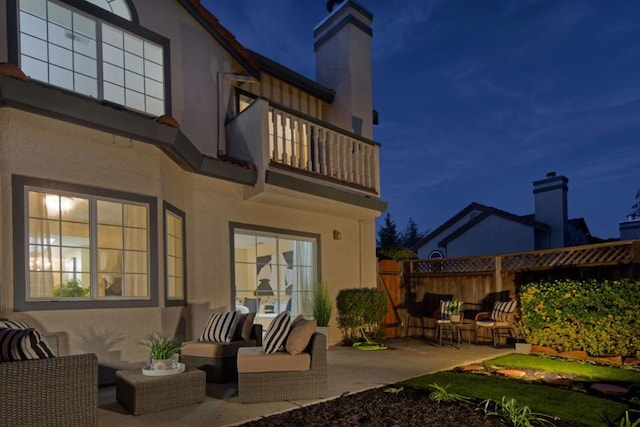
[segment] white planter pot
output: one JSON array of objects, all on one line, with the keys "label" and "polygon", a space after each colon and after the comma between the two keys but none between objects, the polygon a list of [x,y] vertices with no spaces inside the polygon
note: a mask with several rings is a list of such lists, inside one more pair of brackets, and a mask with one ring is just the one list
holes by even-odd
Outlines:
[{"label": "white planter pot", "polygon": [[161,359],[159,360],[151,358],[151,370],[168,370],[177,368],[179,363],[179,354],[174,354],[172,358],[166,359]]},{"label": "white planter pot", "polygon": [[461,315],[459,314],[452,314],[451,313],[450,318],[451,323],[460,323],[461,319]]},{"label": "white planter pot", "polygon": [[515,352],[519,354],[530,354],[532,345],[528,343],[516,343],[515,346]]},{"label": "white planter pot", "polygon": [[316,329],[317,332],[326,336],[327,337],[326,342],[326,347],[328,350],[329,346],[329,327],[321,326],[317,326]]}]

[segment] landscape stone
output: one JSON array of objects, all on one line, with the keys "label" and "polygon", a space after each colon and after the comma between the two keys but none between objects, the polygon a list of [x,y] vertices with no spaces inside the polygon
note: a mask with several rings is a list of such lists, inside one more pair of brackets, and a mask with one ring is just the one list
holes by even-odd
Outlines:
[{"label": "landscape stone", "polygon": [[510,369],[504,369],[496,371],[498,374],[513,378],[521,378],[525,376],[526,372],[520,370]]},{"label": "landscape stone", "polygon": [[558,351],[554,349],[547,347],[536,345],[532,345],[531,352],[532,353],[538,353],[550,355],[558,355]]},{"label": "landscape stone", "polygon": [[629,390],[623,387],[611,384],[599,383],[591,385],[591,389],[599,392],[605,395],[610,396],[623,396],[627,394]]},{"label": "landscape stone", "polygon": [[623,356],[620,355],[616,356],[606,356],[594,357],[590,357],[589,360],[594,362],[597,364],[610,364],[619,366],[622,365],[622,357]]},{"label": "landscape stone", "polygon": [[579,351],[577,350],[575,351],[567,351],[559,353],[558,356],[566,359],[583,360],[587,360],[589,357],[587,353],[583,351]]},{"label": "landscape stone", "polygon": [[469,371],[480,371],[484,370],[484,365],[476,364],[471,364],[463,367],[462,366],[462,371],[466,372]]},{"label": "landscape stone", "polygon": [[557,373],[546,373],[543,378],[543,381],[548,384],[558,386],[567,386],[573,383],[573,379],[564,377],[563,376]]}]

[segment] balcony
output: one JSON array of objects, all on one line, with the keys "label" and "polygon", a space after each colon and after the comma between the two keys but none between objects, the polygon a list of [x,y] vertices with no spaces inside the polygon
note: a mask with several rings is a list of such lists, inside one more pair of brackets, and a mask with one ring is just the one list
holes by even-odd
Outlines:
[{"label": "balcony", "polygon": [[[312,196],[332,199],[339,203],[346,203],[381,212],[387,205],[379,199],[380,186],[379,173],[379,144],[316,119],[285,108],[273,106],[263,99],[258,99],[226,125],[226,148],[228,154],[255,163],[258,173],[258,182],[247,197],[252,197],[264,193],[282,192],[283,188]],[[270,186],[280,187],[275,189]]]}]

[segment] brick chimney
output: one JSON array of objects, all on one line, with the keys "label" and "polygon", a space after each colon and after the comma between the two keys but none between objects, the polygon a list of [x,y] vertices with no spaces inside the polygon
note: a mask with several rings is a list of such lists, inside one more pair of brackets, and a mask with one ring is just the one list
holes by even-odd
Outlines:
[{"label": "brick chimney", "polygon": [[347,0],[340,2],[330,2],[333,10],[314,30],[314,47],[316,54],[316,80],[321,84],[334,90],[336,94],[334,101],[327,111],[324,119],[333,124],[367,138],[373,139],[372,69],[371,41],[372,37],[371,25],[373,18],[373,14],[353,0]]},{"label": "brick chimney", "polygon": [[535,220],[550,227],[549,232],[543,237],[536,238],[536,249],[542,249],[564,247],[567,240],[568,230],[568,210],[567,205],[568,179],[563,176],[556,176],[556,172],[549,172],[544,180],[533,181],[533,190],[535,201]]}]

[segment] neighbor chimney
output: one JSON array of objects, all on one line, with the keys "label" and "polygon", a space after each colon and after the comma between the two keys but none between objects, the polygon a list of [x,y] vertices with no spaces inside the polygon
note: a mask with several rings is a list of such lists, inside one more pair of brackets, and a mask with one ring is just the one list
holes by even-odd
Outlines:
[{"label": "neighbor chimney", "polygon": [[367,138],[373,139],[372,69],[371,45],[372,31],[371,26],[373,14],[353,0],[346,0],[339,4],[332,2],[333,11],[314,30],[314,47],[316,54],[316,80],[321,84],[335,91],[335,99],[326,112],[324,119],[333,124]]},{"label": "neighbor chimney", "polygon": [[568,227],[568,210],[567,205],[568,179],[563,176],[556,176],[556,172],[549,172],[544,180],[533,181],[535,202],[535,221],[548,225],[550,228],[546,241],[540,242],[536,249],[554,248],[563,247],[567,241]]}]

